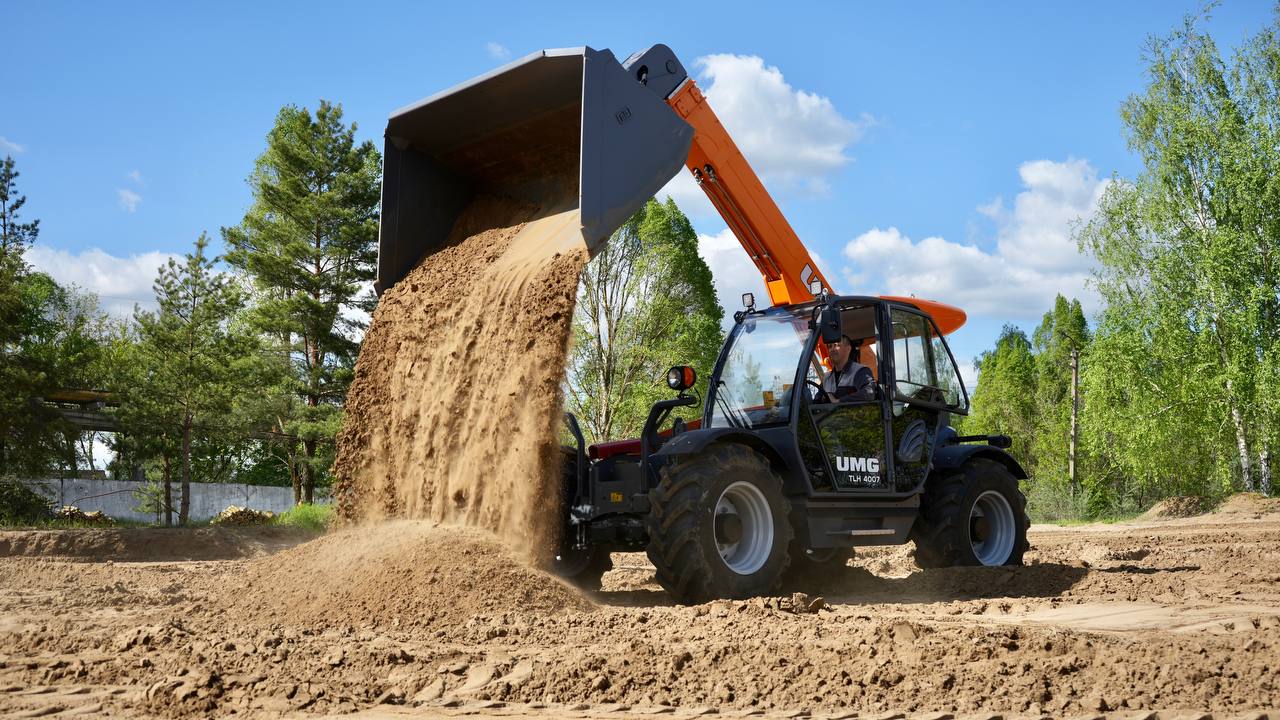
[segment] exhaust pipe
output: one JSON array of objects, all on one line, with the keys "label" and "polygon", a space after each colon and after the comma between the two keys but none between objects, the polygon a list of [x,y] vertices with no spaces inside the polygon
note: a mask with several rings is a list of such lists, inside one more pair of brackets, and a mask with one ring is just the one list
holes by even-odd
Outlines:
[{"label": "exhaust pipe", "polygon": [[581,48],[540,51],[393,113],[385,131],[383,184],[376,289],[379,296],[443,244],[460,214],[479,192],[529,201],[549,212],[579,210],[583,238],[593,255],[616,230],[685,165],[694,129],[669,108],[662,97],[618,62],[610,51]]}]

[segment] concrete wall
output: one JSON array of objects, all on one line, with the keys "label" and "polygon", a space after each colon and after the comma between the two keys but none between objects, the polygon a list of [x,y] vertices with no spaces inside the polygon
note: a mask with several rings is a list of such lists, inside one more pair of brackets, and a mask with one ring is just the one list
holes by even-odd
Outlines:
[{"label": "concrete wall", "polygon": [[[152,522],[156,520],[155,514],[138,513],[135,508],[143,503],[133,492],[147,483],[128,481],[74,479],[53,479],[49,480],[24,480],[26,484],[45,495],[58,505],[73,505],[86,512],[98,510],[113,518]],[[191,483],[191,498],[190,519],[197,521],[212,518],[231,504],[258,510],[282,512],[293,507],[292,488],[237,484]],[[179,483],[173,483],[174,519],[181,499],[181,489]],[[317,502],[328,503],[329,497],[318,498]]]}]

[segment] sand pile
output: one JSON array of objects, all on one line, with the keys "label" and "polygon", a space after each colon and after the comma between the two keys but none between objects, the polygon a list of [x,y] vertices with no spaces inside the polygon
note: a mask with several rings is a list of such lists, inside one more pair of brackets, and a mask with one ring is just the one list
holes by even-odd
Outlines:
[{"label": "sand pile", "polygon": [[316,537],[314,532],[293,528],[267,526],[234,528],[215,527],[199,528],[83,528],[59,530],[28,530],[0,531],[0,557],[55,557],[88,562],[158,562],[184,560],[219,560],[262,556]]},{"label": "sand pile", "polygon": [[1253,492],[1236,493],[1230,497],[1215,510],[1215,514],[1234,515],[1249,515],[1258,517],[1270,513],[1280,512],[1280,498],[1269,498],[1259,493]]},{"label": "sand pile", "polygon": [[1190,517],[1202,514],[1207,511],[1210,505],[1208,498],[1197,496],[1174,496],[1163,500],[1157,503],[1139,517],[1140,520],[1150,520],[1172,518],[1181,518]]},{"label": "sand pile", "polygon": [[562,379],[579,274],[588,257],[582,238],[578,211],[538,207],[504,198],[480,196],[460,215],[444,248],[429,256],[382,297],[365,338],[348,398],[335,466],[339,510],[347,519],[418,518],[484,527],[527,550],[543,549],[553,540],[558,489],[557,461]]},{"label": "sand pile", "polygon": [[526,566],[495,538],[482,530],[437,525],[433,522],[406,520],[349,528],[252,563],[241,586],[235,588],[229,601],[259,623],[311,621],[324,626],[423,628],[455,626],[475,616],[517,611],[535,614],[557,615],[569,610],[590,610],[593,606],[575,590],[546,573]]}]

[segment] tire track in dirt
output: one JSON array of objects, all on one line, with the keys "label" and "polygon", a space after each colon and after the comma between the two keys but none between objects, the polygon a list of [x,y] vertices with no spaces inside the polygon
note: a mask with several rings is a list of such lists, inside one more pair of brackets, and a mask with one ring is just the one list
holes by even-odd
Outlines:
[{"label": "tire track in dirt", "polygon": [[[384,546],[331,571],[336,578],[387,567],[423,600],[413,607],[398,606],[399,591],[349,600],[335,615],[300,618],[248,609],[271,591],[264,559],[190,563],[96,563],[0,558],[0,713],[38,708],[22,691],[40,688],[127,688],[101,700],[105,711],[127,716],[198,717],[229,714],[373,712],[372,717],[444,717],[460,713],[546,717],[691,715],[703,708],[773,717],[811,715],[1005,717],[1183,717],[1170,710],[1195,709],[1194,717],[1255,717],[1280,703],[1277,668],[1280,658],[1280,514],[1185,521],[1032,530],[1028,567],[920,571],[912,566],[909,547],[860,551],[852,566],[826,586],[798,589],[826,597],[826,610],[796,613],[814,604],[774,598],[674,607],[656,587],[643,556],[621,555],[589,611],[551,595],[516,603],[501,589],[484,597],[490,576],[499,589],[507,572],[518,587],[533,581],[521,561],[483,534],[454,545],[425,522],[421,549],[394,558],[396,524],[388,524]],[[325,608],[323,573],[324,542],[345,543],[350,536],[336,534],[274,557],[314,579],[312,596],[292,595],[280,605]],[[474,557],[461,552],[475,542],[497,544]],[[476,559],[502,556],[503,568]],[[246,597],[244,606],[226,602],[233,593]],[[427,582],[435,567],[443,582]]]}]

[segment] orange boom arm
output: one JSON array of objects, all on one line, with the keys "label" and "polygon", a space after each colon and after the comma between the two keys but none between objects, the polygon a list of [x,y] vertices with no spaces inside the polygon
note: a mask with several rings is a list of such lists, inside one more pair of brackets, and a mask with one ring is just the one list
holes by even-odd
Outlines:
[{"label": "orange boom arm", "polygon": [[721,123],[693,80],[689,79],[667,99],[668,103],[695,131],[686,163],[695,178],[762,274],[773,305],[786,305],[810,301],[813,297],[808,285],[815,279],[820,279],[824,288],[832,288],[758,177]]},{"label": "orange boom arm", "polygon": [[[814,297],[809,288],[816,279],[830,292],[834,290],[761,181],[718,118],[700,90],[670,49],[664,45],[655,45],[628,58],[623,68],[642,84],[659,95],[694,132],[685,163],[718,212],[746,251],[763,277],[772,305],[791,305],[811,301]],[[942,334],[949,334],[965,323],[966,315],[961,309],[935,301],[886,296],[885,299],[908,302],[932,316]],[[626,113],[619,115],[618,122],[625,121]]]},{"label": "orange boom arm", "polygon": [[[786,305],[809,301],[814,297],[809,290],[811,280],[820,279],[824,288],[834,290],[726,130],[693,80],[689,78],[666,101],[695,130],[686,165],[762,274],[773,305]],[[932,316],[942,334],[949,334],[963,325],[966,320],[964,311],[951,305],[917,298],[883,296],[888,299],[911,303]]]}]

